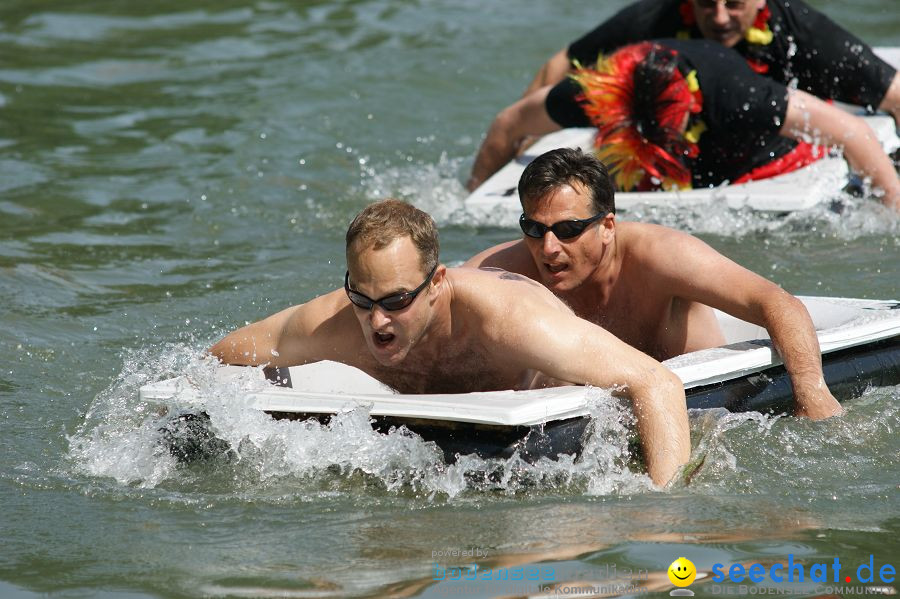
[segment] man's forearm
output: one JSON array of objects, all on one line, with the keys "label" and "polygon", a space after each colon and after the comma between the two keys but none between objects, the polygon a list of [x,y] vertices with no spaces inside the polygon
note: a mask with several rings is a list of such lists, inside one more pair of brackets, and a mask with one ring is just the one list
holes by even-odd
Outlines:
[{"label": "man's forearm", "polygon": [[871,177],[872,183],[882,194],[881,200],[884,205],[900,213],[900,180],[895,169],[878,141],[874,133],[869,130],[862,136],[850,139],[846,143],[844,153],[847,160],[855,171],[865,176]]},{"label": "man's forearm", "polygon": [[467,187],[471,192],[515,156],[516,151],[526,137],[543,135],[557,130],[561,127],[551,119],[546,110],[545,102],[551,87],[545,86],[514,103],[501,111],[493,121],[477,155]]},{"label": "man's forearm", "polygon": [[800,300],[784,291],[779,291],[780,295],[772,298],[763,308],[763,320],[766,328],[791,380],[797,413],[815,418],[827,417],[840,412],[841,408],[828,389],[824,379],[819,345],[814,325],[804,305]]},{"label": "man's forearm", "polygon": [[648,377],[652,382],[644,381],[639,385],[629,386],[637,423],[637,427],[649,475],[656,485],[664,487],[690,458],[690,433],[683,385],[677,376],[660,366],[662,376]]},{"label": "man's forearm", "polygon": [[243,365],[249,366],[266,365],[279,366],[292,365],[285,362],[284,351],[278,351],[284,328],[292,309],[290,308],[264,319],[246,326],[232,332],[208,349],[207,353],[216,357],[224,364]]},{"label": "man's forearm", "polygon": [[879,109],[889,113],[893,116],[897,128],[900,129],[900,70],[895,75],[883,99],[879,106]]},{"label": "man's forearm", "polygon": [[887,206],[900,212],[900,179],[874,132],[862,118],[844,112],[800,90],[793,90],[789,95],[782,133],[797,140],[805,140],[811,137],[817,144],[842,146],[846,160],[854,171],[864,176],[871,177],[873,185],[883,193],[882,202]]},{"label": "man's forearm", "polygon": [[515,151],[515,143],[510,134],[509,129],[501,113],[493,122],[484,141],[480,147],[473,165],[471,174],[466,186],[469,191],[473,191],[506,163],[514,157]]}]

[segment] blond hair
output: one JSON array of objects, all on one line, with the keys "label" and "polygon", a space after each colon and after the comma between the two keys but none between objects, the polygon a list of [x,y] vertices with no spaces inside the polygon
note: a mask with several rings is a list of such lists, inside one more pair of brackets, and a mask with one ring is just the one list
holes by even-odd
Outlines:
[{"label": "blond hair", "polygon": [[439,241],[437,228],[431,216],[409,204],[396,199],[386,199],[369,205],[360,212],[351,223],[346,234],[346,256],[349,264],[351,253],[357,254],[366,248],[382,249],[397,239],[409,237],[419,252],[423,272],[430,272],[439,262]]}]

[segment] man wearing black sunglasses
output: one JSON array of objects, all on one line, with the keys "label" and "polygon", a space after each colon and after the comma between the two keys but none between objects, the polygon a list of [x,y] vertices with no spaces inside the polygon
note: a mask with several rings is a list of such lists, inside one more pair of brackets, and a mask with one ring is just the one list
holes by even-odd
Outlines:
[{"label": "man wearing black sunglasses", "polygon": [[462,268],[448,269],[439,262],[437,232],[432,218],[423,212],[395,199],[369,205],[352,222],[346,236],[347,270],[344,287],[230,333],[208,351],[226,364],[290,366],[330,359],[354,366],[402,393],[451,393],[544,387],[572,383],[619,389],[631,398],[646,464],[652,480],[659,485],[667,483],[690,456],[690,440],[683,388],[678,378],[656,361],[597,326],[578,317],[544,287],[524,277],[505,272]]},{"label": "man wearing black sunglasses", "polygon": [[773,283],[729,260],[695,237],[657,225],[616,221],[613,188],[606,167],[597,159],[578,150],[562,149],[541,154],[524,171],[518,186],[524,212],[519,221],[525,238],[490,248],[468,260],[464,266],[501,268],[540,281],[583,318],[601,326],[624,341],[659,360],[725,343],[711,307],[766,328],[785,364],[793,386],[796,414],[822,419],[841,412],[841,408],[824,383],[817,335],[803,303]]}]

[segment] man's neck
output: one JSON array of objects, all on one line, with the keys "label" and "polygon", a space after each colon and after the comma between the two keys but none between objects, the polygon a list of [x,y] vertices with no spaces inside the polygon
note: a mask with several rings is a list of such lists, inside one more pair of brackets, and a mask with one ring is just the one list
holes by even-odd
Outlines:
[{"label": "man's neck", "polygon": [[596,323],[601,322],[603,314],[613,295],[621,273],[622,259],[617,236],[605,250],[597,266],[588,278],[578,287],[568,292],[559,295],[579,316]]},{"label": "man's neck", "polygon": [[454,332],[454,321],[452,311],[453,293],[449,277],[445,277],[443,286],[436,292],[440,294],[433,307],[432,315],[422,335],[404,361],[403,368],[411,371],[425,373],[430,372],[434,366],[447,360],[448,356],[452,354],[457,344]]}]

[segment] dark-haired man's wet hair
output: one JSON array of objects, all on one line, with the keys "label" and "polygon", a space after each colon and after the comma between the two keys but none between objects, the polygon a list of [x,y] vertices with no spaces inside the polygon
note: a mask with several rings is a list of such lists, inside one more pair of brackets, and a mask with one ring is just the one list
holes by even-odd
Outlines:
[{"label": "dark-haired man's wet hair", "polygon": [[564,185],[571,185],[575,182],[579,182],[588,189],[591,195],[591,202],[596,214],[615,213],[614,190],[607,168],[601,161],[591,154],[587,154],[578,149],[563,148],[550,151],[539,156],[526,167],[519,180],[518,191],[523,210],[534,201],[549,194]]}]

